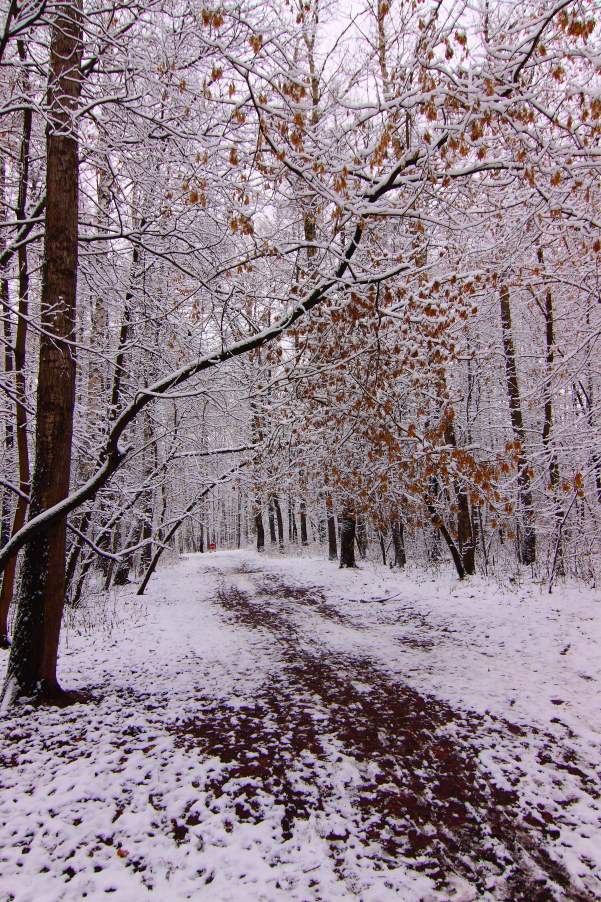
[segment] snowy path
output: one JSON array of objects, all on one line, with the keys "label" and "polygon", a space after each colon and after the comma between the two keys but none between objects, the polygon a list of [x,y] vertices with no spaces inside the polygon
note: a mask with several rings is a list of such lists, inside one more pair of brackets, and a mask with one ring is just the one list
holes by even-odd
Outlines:
[{"label": "snowy path", "polygon": [[106,604],[95,626],[84,612],[66,632],[61,675],[64,686],[92,691],[94,702],[61,710],[23,710],[3,720],[0,762],[0,899],[37,901],[112,896],[117,899],[304,900],[521,900],[601,899],[601,849],[599,655],[601,605],[594,593],[574,590],[550,598],[528,588],[514,593],[495,591],[478,580],[461,587],[449,578],[420,584],[378,568],[343,573],[324,561],[261,557],[245,552],[190,557],[159,573],[142,602],[129,593]]}]

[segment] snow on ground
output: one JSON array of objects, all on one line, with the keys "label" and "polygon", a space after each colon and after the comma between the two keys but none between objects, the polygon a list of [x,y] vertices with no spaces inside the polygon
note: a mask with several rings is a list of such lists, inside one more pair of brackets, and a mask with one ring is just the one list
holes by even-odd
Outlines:
[{"label": "snow on ground", "polygon": [[493,899],[520,900],[601,899],[601,660],[601,594],[576,586],[556,588],[552,596],[532,584],[503,589],[476,577],[460,584],[450,575],[397,574],[371,564],[350,572],[317,558],[271,557],[245,551],[189,556],[157,573],[142,600],[130,589],[69,616],[63,637],[60,674],[63,686],[92,693],[91,701],[62,709],[21,706],[0,722],[0,899],[38,902],[87,898],[247,900],[363,900],[367,902]]}]

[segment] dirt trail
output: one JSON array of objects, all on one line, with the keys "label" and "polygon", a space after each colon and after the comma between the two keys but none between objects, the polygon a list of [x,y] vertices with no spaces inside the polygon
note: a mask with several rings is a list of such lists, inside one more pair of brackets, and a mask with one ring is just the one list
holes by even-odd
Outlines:
[{"label": "dirt trail", "polygon": [[[460,886],[463,899],[489,897],[517,902],[594,899],[573,886],[567,873],[549,852],[550,843],[559,834],[546,812],[524,812],[516,791],[496,786],[479,764],[478,755],[484,735],[490,748],[491,732],[510,742],[518,727],[456,710],[385,674],[365,658],[332,653],[317,640],[311,644],[295,625],[305,610],[343,625],[345,616],[329,605],[321,591],[286,584],[280,578],[243,567],[234,572],[253,582],[257,591],[243,590],[225,575],[217,598],[225,618],[252,631],[259,630],[276,645],[283,664],[249,703],[235,713],[222,703],[205,699],[202,716],[177,724],[177,743],[218,757],[227,765],[209,788],[216,799],[226,794],[237,819],[258,822],[273,804],[283,806],[283,839],[291,837],[295,824],[315,813],[327,814],[333,826],[328,836],[330,853],[340,877],[351,884],[354,871],[363,857],[379,870],[407,867],[428,875],[451,900]],[[330,815],[340,812],[339,822]]]}]

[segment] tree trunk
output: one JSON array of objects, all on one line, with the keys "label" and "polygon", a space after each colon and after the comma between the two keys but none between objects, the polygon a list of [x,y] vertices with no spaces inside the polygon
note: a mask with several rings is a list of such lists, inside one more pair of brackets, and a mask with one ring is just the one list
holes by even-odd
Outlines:
[{"label": "tree trunk", "polygon": [[[554,349],[555,351],[553,296],[548,287],[545,293],[545,305],[544,309],[545,323],[546,371],[544,398],[544,412],[542,438],[547,459],[549,476],[549,484],[551,491],[556,492],[559,481],[559,469],[557,457],[552,439],[553,421],[553,404],[551,382],[554,364]],[[542,249],[538,250],[538,259],[541,266],[545,263]]]},{"label": "tree trunk", "polygon": [[387,562],[386,555],[386,544],[384,534],[379,530],[378,534],[381,551],[383,564],[385,567]]},{"label": "tree trunk", "polygon": [[257,511],[255,515],[255,524],[257,544],[257,551],[260,552],[264,551],[265,545],[265,536],[261,512],[259,505],[257,504]]},{"label": "tree trunk", "polygon": [[476,571],[475,566],[475,558],[476,544],[470,511],[469,499],[462,482],[458,480],[455,483],[455,489],[458,509],[457,520],[457,527],[458,543],[463,565],[466,575],[474,575]]},{"label": "tree trunk", "polygon": [[[544,387],[544,409],[542,439],[548,468],[549,480],[548,489],[552,497],[557,540],[556,545],[555,560],[559,573],[563,575],[563,553],[561,536],[563,523],[563,516],[558,497],[559,475],[559,464],[553,440],[553,423],[554,419],[552,385],[555,351],[553,295],[548,285],[545,294],[544,316],[545,320],[546,372]],[[540,265],[544,267],[544,254],[543,249],[539,247],[537,254]]]},{"label": "tree trunk", "polygon": [[[469,500],[463,480],[456,478],[453,482],[453,487],[457,508],[457,542],[462,561],[462,565],[467,575],[475,575],[475,555],[476,547],[471,516]],[[448,406],[444,413],[445,419],[445,440],[453,449],[457,449],[458,445],[454,423],[454,411],[452,407]],[[447,393],[446,380],[443,376],[442,397]]]},{"label": "tree trunk", "polygon": [[288,510],[289,542],[295,545],[298,541],[298,534],[295,511],[295,501],[289,494],[288,503]]},{"label": "tree trunk", "polygon": [[268,503],[268,520],[270,537],[270,541],[272,545],[276,545],[275,517],[273,502],[273,500],[270,496]]},{"label": "tree trunk", "polygon": [[340,520],[341,524],[340,541],[340,568],[348,567],[353,569],[356,565],[355,558],[355,545],[356,523],[354,515],[350,509],[346,508],[342,512]]},{"label": "tree trunk", "polygon": [[301,546],[308,546],[309,542],[308,541],[307,522],[306,513],[306,504],[304,500],[301,500],[299,508],[300,524]]},{"label": "tree trunk", "polygon": [[[4,372],[9,378],[13,370],[12,337],[10,310],[9,283],[7,273],[3,271],[0,275],[0,299],[2,306],[4,349]],[[0,543],[3,547],[10,539],[13,503],[13,494],[10,488],[5,485],[2,490],[2,505],[0,529]],[[8,615],[10,600],[4,604],[4,599],[0,597],[0,649],[9,647],[8,630]],[[4,449],[6,460],[10,461],[12,457],[12,450],[14,446],[14,430],[12,421],[8,416],[4,424]],[[3,154],[0,158],[0,210],[4,210],[6,205],[5,188],[5,160]],[[6,243],[2,237],[2,244]]]},{"label": "tree trunk", "polygon": [[[10,315],[10,303],[8,278],[3,273],[0,277],[0,299],[2,306],[4,351],[4,372],[8,382],[10,380],[13,369],[12,340],[12,333]],[[3,547],[10,539],[13,507],[13,493],[7,484],[2,487],[2,507],[0,527],[0,543]],[[14,444],[14,431],[12,418],[6,417],[4,424],[4,452],[6,461],[11,461]],[[4,163],[3,157],[0,161],[3,177]],[[1,628],[0,622],[0,642],[2,641]],[[2,204],[4,203],[3,192],[2,193]]]},{"label": "tree trunk", "polygon": [[[81,9],[77,1],[59,6],[52,26],[48,97],[49,117],[46,140],[46,207],[41,299],[42,329],[39,350],[36,433],[36,453],[30,505],[30,519],[63,500],[69,492],[76,369],[74,347],[76,311],[78,223],[78,139],[72,119],[78,105],[81,75]],[[20,696],[58,697],[61,693],[56,672],[59,637],[64,602],[66,518],[63,514],[51,527],[42,530],[25,546],[18,606],[4,694],[9,703]]]},{"label": "tree trunk", "polygon": [[[111,554],[116,555],[120,547],[125,548],[135,545],[140,541],[142,524],[141,519],[131,518],[126,522],[124,512],[116,521],[112,529],[112,534],[105,530],[103,536],[99,537],[98,542],[103,539],[101,546],[104,550],[109,550]],[[108,591],[112,586],[129,584],[129,575],[132,564],[132,556],[128,555],[118,563],[105,557],[101,559],[101,571],[104,577],[103,590]],[[93,557],[90,562],[90,567],[94,561]]]},{"label": "tree trunk", "polygon": [[148,489],[144,492],[142,513],[143,523],[141,534],[141,540],[146,543],[140,550],[140,567],[143,572],[149,567],[153,557],[152,545],[154,510],[154,495],[151,483],[152,473],[158,469],[158,455],[152,420],[148,412],[145,412],[143,428],[143,439],[145,448],[144,455],[144,480],[149,483]]},{"label": "tree trunk", "polygon": [[275,512],[277,528],[277,532],[278,544],[280,549],[284,549],[284,530],[281,509],[277,495],[273,495],[273,505]]},{"label": "tree trunk", "polygon": [[400,519],[392,518],[390,522],[390,528],[391,532],[394,556],[391,566],[401,569],[406,566],[406,556],[404,540],[404,525]]},{"label": "tree trunk", "polygon": [[236,517],[235,524],[236,536],[235,540],[237,549],[241,549],[242,541],[242,531],[241,527],[242,521],[242,497],[239,490],[236,497],[237,508],[236,506]]},{"label": "tree trunk", "polygon": [[512,428],[516,440],[519,444],[517,461],[518,469],[518,491],[522,515],[523,526],[519,549],[520,562],[524,564],[533,564],[536,559],[536,541],[530,472],[525,453],[525,436],[513,338],[509,289],[504,285],[500,291],[501,317],[507,390],[508,394]]},{"label": "tree trunk", "polygon": [[327,527],[329,554],[329,561],[337,560],[338,556],[337,545],[336,526],[333,508],[332,499],[328,492],[326,496]]}]

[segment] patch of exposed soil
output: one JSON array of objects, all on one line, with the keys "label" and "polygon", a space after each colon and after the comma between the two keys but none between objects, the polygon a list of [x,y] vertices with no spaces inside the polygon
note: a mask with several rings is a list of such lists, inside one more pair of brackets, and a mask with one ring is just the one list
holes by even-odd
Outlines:
[{"label": "patch of exposed soil", "polygon": [[[316,587],[304,587],[288,585],[283,585],[275,576],[263,576],[260,583],[260,595],[269,598],[274,598],[281,602],[299,602],[304,606],[312,609],[327,619],[343,625],[350,625],[348,618],[344,617],[335,607],[327,603],[324,592]],[[240,572],[248,573],[244,568],[240,568]]]}]

